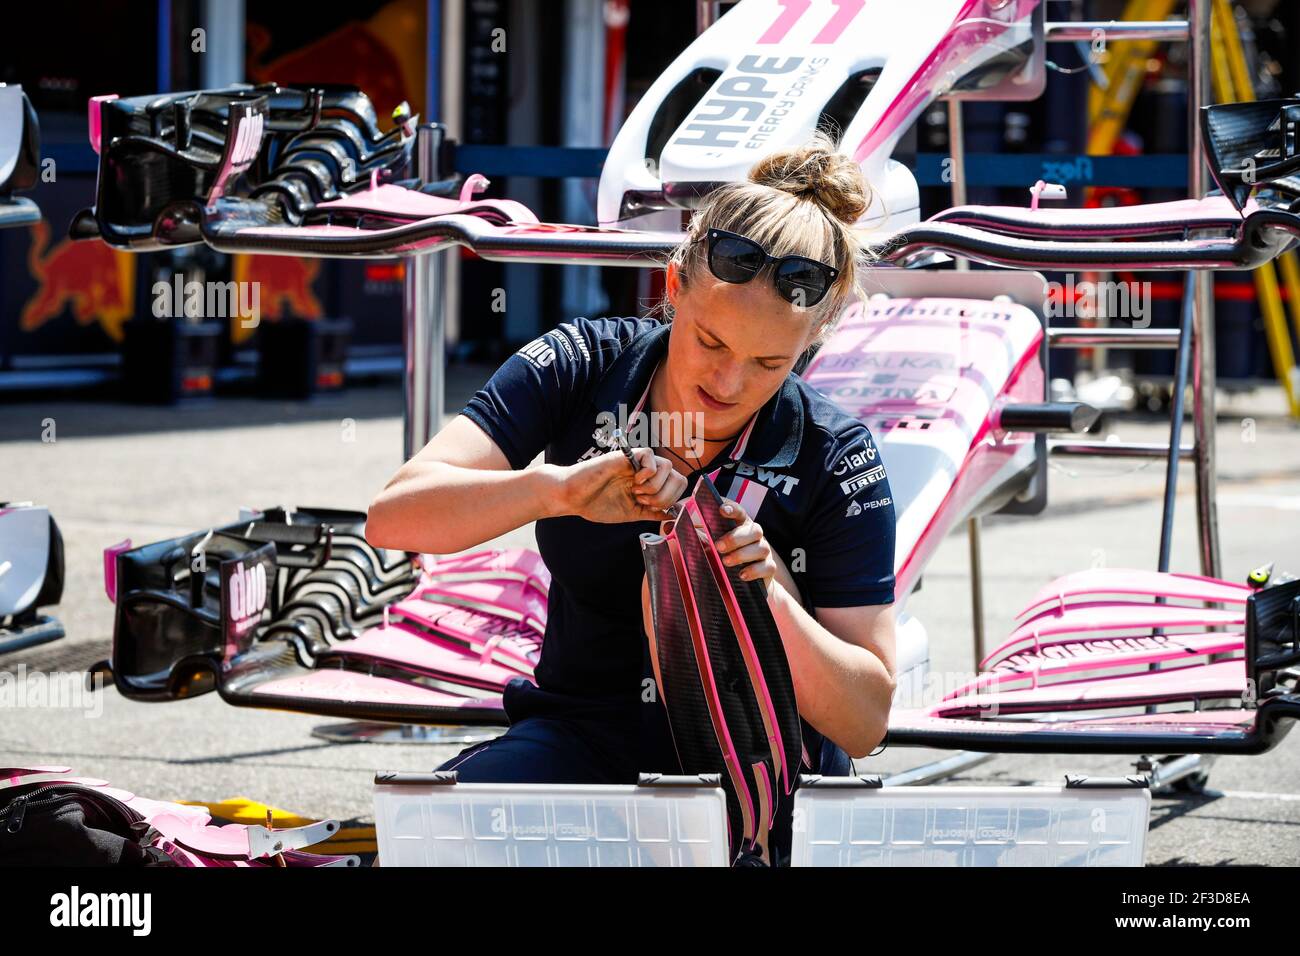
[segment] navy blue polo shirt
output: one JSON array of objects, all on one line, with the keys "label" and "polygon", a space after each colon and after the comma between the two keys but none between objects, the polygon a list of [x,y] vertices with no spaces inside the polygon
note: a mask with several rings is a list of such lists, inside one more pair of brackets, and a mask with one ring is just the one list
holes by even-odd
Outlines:
[{"label": "navy blue polo shirt", "polygon": [[[711,473],[721,493],[743,504],[792,573],[808,609],[885,604],[893,602],[894,514],[888,480],[868,429],[792,372],[731,445],[688,478],[688,494],[700,472]],[[592,434],[610,416],[622,421],[645,407],[652,375],[666,353],[671,326],[650,318],[576,319],[546,333],[511,356],[461,412],[491,437],[515,469],[525,468],[541,452],[549,464],[566,465],[604,453]],[[551,695],[634,704],[642,700],[650,670],[640,602],[643,565],[638,535],[658,529],[656,521],[597,524],[575,515],[536,521],[538,549],[552,575],[547,628],[536,676],[538,687]]]}]

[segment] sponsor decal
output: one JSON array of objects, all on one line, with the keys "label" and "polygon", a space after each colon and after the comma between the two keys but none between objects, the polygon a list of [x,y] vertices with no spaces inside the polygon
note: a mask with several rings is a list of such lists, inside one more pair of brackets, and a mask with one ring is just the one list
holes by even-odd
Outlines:
[{"label": "sponsor decal", "polygon": [[866,466],[875,461],[878,452],[870,440],[863,440],[863,447],[859,450],[852,451],[844,456],[834,467],[833,474],[838,477],[848,472],[849,470]]},{"label": "sponsor decal", "polygon": [[267,570],[265,564],[259,562],[251,567],[245,567],[243,562],[238,562],[231,572],[228,581],[228,611],[231,625],[241,634],[259,621],[266,606],[268,594]]},{"label": "sponsor decal", "polygon": [[950,401],[956,392],[955,386],[941,385],[926,383],[916,387],[897,385],[874,386],[870,385],[847,385],[834,388],[830,393],[830,397],[837,399],[857,398],[878,400],[885,399],[904,399],[919,402],[944,403]]},{"label": "sponsor decal", "polygon": [[576,354],[567,334],[562,332],[554,335],[554,339],[564,351],[570,361],[576,361]]},{"label": "sponsor decal", "polygon": [[274,545],[267,543],[245,557],[221,562],[219,571],[221,586],[221,627],[224,637],[226,658],[231,659],[247,649],[249,642],[267,607],[270,591],[275,579]]},{"label": "sponsor decal", "polygon": [[932,302],[914,299],[891,300],[889,305],[869,306],[868,314],[873,316],[924,317],[955,317],[969,319],[1004,321],[1010,321],[1012,317],[1011,312],[994,308],[975,308],[976,303],[960,304]]},{"label": "sponsor decal", "polygon": [[875,500],[870,500],[863,502],[852,500],[846,513],[846,517],[850,517],[855,516],[869,510],[873,510],[892,505],[892,498],[888,496]]},{"label": "sponsor decal", "polygon": [[1041,659],[1068,660],[1100,655],[1107,655],[1129,651],[1162,650],[1178,644],[1167,635],[1150,635],[1067,642],[1042,646],[1037,656],[1027,652],[1018,652],[1007,657],[993,666],[991,671],[1027,672],[1037,667]]},{"label": "sponsor decal", "polygon": [[[731,72],[720,80],[692,116],[681,126],[681,133],[671,145],[701,147],[710,150],[709,155],[720,155],[723,150],[742,146],[746,149],[760,149],[788,120],[810,85],[830,61],[827,57],[793,57],[781,58],[750,55],[742,58]],[[790,73],[798,73],[791,83],[788,78],[776,79]]]},{"label": "sponsor decal", "polygon": [[556,355],[555,351],[543,336],[520,348],[517,353],[535,367],[540,370],[548,367],[554,362]]},{"label": "sponsor decal", "polygon": [[847,479],[840,482],[840,486],[845,496],[851,496],[861,489],[878,482],[885,477],[884,465],[878,465],[866,471],[851,476]]},{"label": "sponsor decal", "polygon": [[722,466],[728,469],[734,469],[735,474],[740,478],[751,479],[762,483],[768,487],[784,495],[790,495],[793,488],[800,482],[798,477],[755,466],[742,461],[735,461]]},{"label": "sponsor decal", "polygon": [[584,361],[590,361],[590,354],[585,339],[577,329],[576,327],[568,323],[562,323],[559,327],[569,337]]},{"label": "sponsor decal", "polygon": [[102,242],[63,239],[50,248],[51,229],[44,220],[32,227],[27,259],[29,272],[38,285],[37,291],[24,305],[18,319],[18,330],[30,333],[70,311],[78,326],[97,322],[111,339],[120,343],[124,337],[123,325],[135,314],[136,263],[134,254],[117,251]]}]

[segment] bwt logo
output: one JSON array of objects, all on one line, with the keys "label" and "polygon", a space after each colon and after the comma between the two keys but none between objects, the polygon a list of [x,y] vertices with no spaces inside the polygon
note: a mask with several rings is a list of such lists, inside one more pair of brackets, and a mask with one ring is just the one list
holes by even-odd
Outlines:
[{"label": "bwt logo", "polygon": [[75,884],[68,893],[56,893],[51,898],[50,925],[54,927],[130,927],[134,936],[148,936],[151,931],[151,893],[81,893]]},{"label": "bwt logo", "polygon": [[1099,315],[1132,321],[1132,328],[1148,328],[1151,324],[1151,282],[1084,281],[1076,283],[1073,273],[1067,273],[1065,284],[1054,281],[1047,283],[1046,315],[1050,318],[1094,317]]},{"label": "bwt logo", "polygon": [[152,313],[157,318],[183,317],[199,319],[210,318],[239,318],[243,328],[256,328],[260,322],[260,282],[184,281],[183,274],[175,274],[171,283],[163,280],[154,283]]}]

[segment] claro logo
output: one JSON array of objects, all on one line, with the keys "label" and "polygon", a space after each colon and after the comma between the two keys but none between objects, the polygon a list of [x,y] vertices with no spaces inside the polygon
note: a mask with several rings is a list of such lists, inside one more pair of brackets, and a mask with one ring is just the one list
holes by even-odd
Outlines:
[{"label": "claro logo", "polygon": [[853,469],[866,466],[875,461],[878,453],[876,449],[871,443],[867,442],[860,451],[854,451],[844,456],[836,465],[833,472],[836,477],[842,475]]}]

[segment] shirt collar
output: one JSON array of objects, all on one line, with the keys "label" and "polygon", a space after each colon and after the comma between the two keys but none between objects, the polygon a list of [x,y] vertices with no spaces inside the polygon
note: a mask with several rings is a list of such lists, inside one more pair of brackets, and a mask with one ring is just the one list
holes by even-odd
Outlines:
[{"label": "shirt collar", "polygon": [[[804,413],[802,398],[795,374],[791,372],[774,395],[760,408],[732,445],[729,456],[733,461],[742,461],[756,467],[787,467],[796,461],[803,439]],[[595,398],[598,409],[617,416],[620,404],[628,405],[629,412],[644,405],[653,373],[667,352],[671,323],[663,323],[658,327],[637,336],[628,343],[598,386]]]}]

